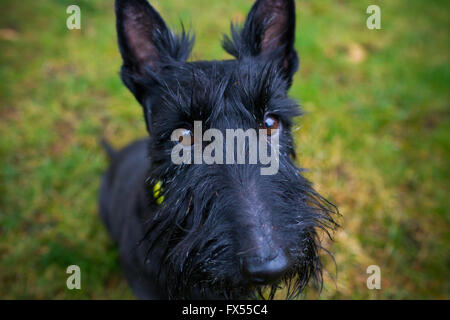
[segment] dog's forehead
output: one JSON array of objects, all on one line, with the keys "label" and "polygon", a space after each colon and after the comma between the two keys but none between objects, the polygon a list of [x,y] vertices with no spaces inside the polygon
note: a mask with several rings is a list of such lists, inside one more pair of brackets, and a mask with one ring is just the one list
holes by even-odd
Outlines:
[{"label": "dog's forehead", "polygon": [[178,82],[181,78],[186,81],[185,84],[184,89],[189,90],[195,90],[198,94],[202,92],[206,94],[210,91],[212,91],[219,87],[223,88],[223,92],[227,92],[234,89],[230,82],[240,74],[239,68],[240,69],[239,63],[234,60],[212,61],[197,61],[185,63],[181,70],[176,70],[174,75]]},{"label": "dog's forehead", "polygon": [[261,63],[257,61],[225,60],[221,61],[201,61],[189,62],[170,67],[164,76],[165,80],[163,90],[179,107],[186,114],[195,119],[212,121],[225,118],[233,118],[241,120],[247,119],[251,121],[260,118],[272,97],[281,96],[286,97],[286,86],[276,69],[272,68],[270,64]]},{"label": "dog's forehead", "polygon": [[[281,83],[279,74],[272,64],[261,63],[257,60],[251,59],[243,61],[238,60],[200,61],[187,62],[169,67],[166,74],[163,76],[166,83],[173,87],[183,85],[179,88],[191,92],[194,90],[207,93],[207,90],[213,90],[218,87],[224,88],[224,92],[229,92],[235,90],[245,91],[268,90],[274,91],[278,89],[285,89],[285,85]],[[273,86],[271,81],[275,81],[278,86]]]}]

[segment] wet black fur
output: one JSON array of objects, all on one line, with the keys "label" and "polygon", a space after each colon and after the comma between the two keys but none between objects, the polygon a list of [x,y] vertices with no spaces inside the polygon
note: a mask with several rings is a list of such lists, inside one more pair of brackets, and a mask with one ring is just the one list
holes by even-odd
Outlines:
[{"label": "wet black fur", "polygon": [[[291,130],[293,118],[300,114],[298,104],[287,97],[287,92],[299,63],[293,44],[295,25],[294,1],[288,0],[258,0],[252,9],[243,28],[232,27],[232,37],[223,40],[224,48],[237,59],[224,61],[187,62],[194,40],[185,30],[179,35],[172,34],[156,11],[144,0],[118,0],[116,4],[117,24],[119,44],[124,61],[121,71],[123,81],[143,107],[149,138],[136,142],[116,153],[108,149],[112,162],[103,179],[100,197],[100,211],[107,228],[119,246],[120,258],[127,278],[135,294],[140,298],[156,299],[161,298],[249,298],[260,296],[264,287],[252,285],[240,273],[240,258],[248,252],[249,228],[256,223],[271,225],[273,242],[287,252],[293,264],[280,282],[269,285],[265,297],[272,298],[281,283],[287,284],[287,297],[291,298],[299,295],[311,279],[320,286],[322,281],[322,266],[319,257],[320,246],[319,229],[329,233],[336,225],[332,217],[337,209],[316,192],[293,161],[295,156]],[[259,165],[173,165],[169,155],[174,144],[169,138],[176,128],[192,128],[194,120],[203,120],[203,131],[212,127],[224,131],[228,128],[260,128],[264,117],[268,113],[276,115],[281,123],[279,172],[272,176],[261,176]],[[164,200],[159,206],[153,197],[152,188],[158,180],[163,182]],[[271,35],[280,29],[285,31],[261,45],[266,31],[274,25]],[[141,43],[146,39],[151,45],[133,47],[133,43]],[[271,14],[274,5],[279,15]]]}]

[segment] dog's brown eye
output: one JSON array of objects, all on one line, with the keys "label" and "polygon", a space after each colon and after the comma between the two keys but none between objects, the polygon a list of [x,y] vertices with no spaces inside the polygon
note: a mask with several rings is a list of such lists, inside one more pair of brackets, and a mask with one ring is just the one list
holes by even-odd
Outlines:
[{"label": "dog's brown eye", "polygon": [[279,127],[279,122],[278,118],[274,115],[269,115],[266,115],[264,119],[264,125],[263,123],[264,129],[267,129],[267,135],[271,135],[274,134]]},{"label": "dog's brown eye", "polygon": [[194,139],[192,131],[187,129],[183,129],[179,136],[178,141],[184,145],[186,146],[190,146],[194,144]]}]

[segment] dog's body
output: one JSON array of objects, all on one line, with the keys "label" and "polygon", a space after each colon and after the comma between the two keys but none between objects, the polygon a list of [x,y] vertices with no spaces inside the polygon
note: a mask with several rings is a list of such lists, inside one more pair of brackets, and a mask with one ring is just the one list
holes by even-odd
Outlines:
[{"label": "dog's body", "polygon": [[[295,156],[290,130],[293,117],[299,114],[297,105],[286,94],[298,65],[298,59],[294,47],[295,9],[293,0],[258,0],[253,7],[242,30],[233,29],[232,39],[226,38],[223,47],[237,59],[225,61],[186,62],[193,42],[188,35],[175,36],[168,30],[159,14],[144,0],[116,0],[116,9],[119,44],[124,62],[121,73],[123,81],[143,107],[150,139],[136,142],[117,153],[109,148],[112,164],[103,179],[100,197],[100,213],[109,231],[119,246],[120,259],[133,292],[140,298],[148,299],[169,298],[250,298],[268,285],[272,298],[281,280],[289,284],[288,297],[298,295],[311,279],[321,282],[321,265],[318,255],[320,247],[316,228],[329,229],[336,226],[330,214],[334,212],[334,207],[314,191],[291,159]],[[279,147],[279,172],[269,176],[261,175],[262,163],[250,164],[229,163],[225,164],[175,164],[171,158],[174,146],[181,146],[183,150],[203,150],[202,141],[195,140],[192,130],[194,121],[201,121],[206,128],[213,128],[219,133],[231,129],[259,129],[266,133],[265,144]],[[174,140],[173,131],[183,127],[183,134]],[[223,149],[227,157],[236,152]]]},{"label": "dog's body", "polygon": [[148,140],[140,140],[130,145],[112,156],[111,166],[104,176],[100,192],[100,214],[108,230],[115,242],[119,244],[119,255],[128,281],[134,293],[141,299],[153,299],[163,296],[164,292],[152,292],[157,287],[151,280],[156,279],[156,275],[147,275],[143,263],[146,258],[146,252],[138,244],[144,237],[143,221],[146,210],[150,210],[145,187],[145,180],[149,171],[148,146]]}]

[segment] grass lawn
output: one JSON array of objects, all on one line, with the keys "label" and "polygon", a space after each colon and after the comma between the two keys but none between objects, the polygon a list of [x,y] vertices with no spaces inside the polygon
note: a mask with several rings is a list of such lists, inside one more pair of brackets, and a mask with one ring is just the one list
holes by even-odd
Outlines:
[{"label": "grass lawn", "polygon": [[[450,98],[449,29],[449,1],[297,0],[297,47],[301,60],[301,70],[296,74],[290,94],[299,100],[306,114],[297,120],[295,135],[300,164],[309,169],[308,176],[321,193],[340,207],[342,228],[335,233],[335,243],[326,245],[334,254],[337,267],[336,279],[334,262],[324,256],[330,275],[326,276],[321,299],[355,299],[450,298],[449,214]],[[0,298],[59,299],[129,299],[133,297],[120,270],[117,253],[97,215],[97,197],[100,176],[107,166],[107,159],[96,141],[104,135],[118,147],[147,134],[140,107],[120,81],[118,74],[121,62],[116,42],[113,2],[105,0],[67,0],[25,1],[1,0],[0,8]],[[152,0],[154,5],[170,25],[179,30],[180,19],[197,33],[192,59],[217,59],[230,58],[220,47],[221,34],[229,31],[230,20],[243,20],[253,1],[183,0]],[[66,267],[72,264],[80,265],[82,272],[82,291],[66,289]],[[381,30],[366,29],[366,7],[377,3],[381,8]],[[382,273],[382,290],[368,290],[366,268],[370,265],[379,265]],[[77,3],[81,9],[82,30],[68,30],[66,8]],[[307,298],[316,298],[319,294],[312,288],[306,291]]]}]

